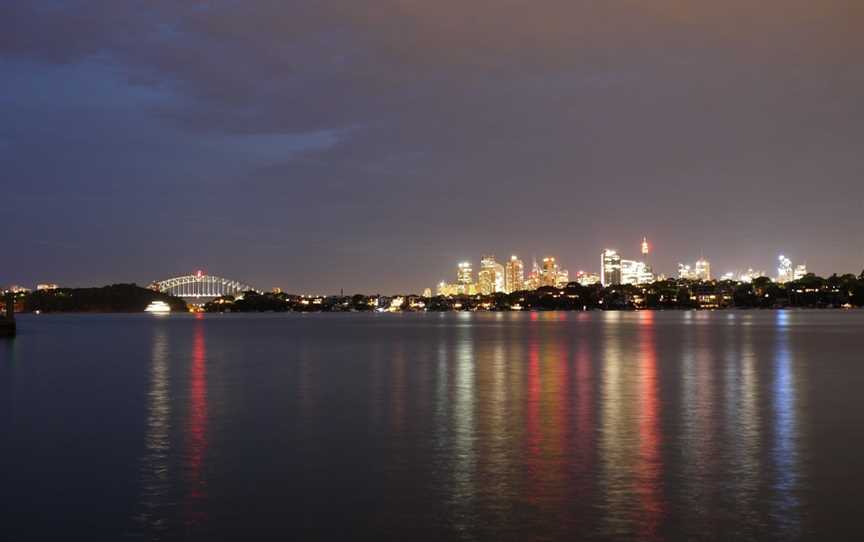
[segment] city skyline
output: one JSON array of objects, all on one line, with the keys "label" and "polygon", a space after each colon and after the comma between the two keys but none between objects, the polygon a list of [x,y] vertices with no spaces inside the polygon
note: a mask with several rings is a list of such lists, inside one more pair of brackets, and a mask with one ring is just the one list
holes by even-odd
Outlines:
[{"label": "city skyline", "polygon": [[717,273],[752,267],[773,272],[779,252],[819,273],[858,272],[864,266],[862,160],[863,133],[859,114],[864,81],[860,52],[864,47],[864,4],[847,0],[742,2],[569,2],[484,4],[446,0],[430,3],[359,2],[294,4],[281,2],[59,2],[8,0],[0,8],[0,65],[5,81],[0,91],[0,155],[6,226],[0,232],[8,263],[0,268],[0,284],[49,282],[77,285],[148,281],[201,268],[254,283],[308,291],[413,291],[443,279],[445,264],[488,253],[531,260],[552,253],[572,272],[596,268],[599,251],[614,246],[627,258],[638,259],[641,235],[655,241],[653,268],[670,276],[678,264],[709,256]]},{"label": "city skyline", "polygon": [[[822,274],[809,267],[806,260],[793,260],[779,252],[774,266],[750,266],[732,269],[715,265],[712,260],[702,255],[690,265],[679,259],[674,271],[660,271],[654,267],[654,242],[649,243],[647,236],[643,236],[638,245],[638,255],[643,260],[631,260],[624,257],[634,254],[607,247],[600,252],[601,263],[594,268],[587,266],[569,271],[557,256],[534,257],[527,261],[515,254],[499,262],[494,254],[489,253],[479,256],[479,265],[476,269],[471,258],[461,260],[455,265],[456,271],[455,281],[449,284],[453,286],[457,284],[472,285],[472,289],[448,290],[449,294],[507,292],[517,291],[510,284],[520,285],[530,290],[545,285],[562,285],[568,282],[578,282],[585,285],[598,282],[606,286],[616,284],[647,284],[656,279],[669,278],[684,278],[694,280],[728,280],[747,282],[758,277],[767,277],[779,282],[797,280],[809,272],[819,276],[850,273],[857,275],[862,271],[832,271]],[[34,290],[101,285],[97,282],[80,284],[47,282],[41,279],[34,285],[25,281],[0,283],[0,287],[16,290]],[[617,259],[617,275],[608,281],[604,280],[604,260],[607,250]],[[367,291],[383,292],[400,291],[405,292],[440,291],[442,286],[448,283],[446,278],[435,282],[436,287],[422,286],[407,290],[372,289]],[[484,261],[501,268],[491,279],[483,279]],[[260,287],[264,289],[291,290],[290,285],[275,284]],[[149,279],[143,282],[120,280],[107,281],[103,284],[128,282],[139,284],[148,284],[160,279]],[[521,274],[517,279],[511,278],[511,268],[514,264]],[[531,282],[532,265],[536,265],[537,278]],[[314,289],[303,290],[309,293],[322,294],[326,292]],[[200,275],[207,272],[198,267],[193,273]],[[546,270],[547,260],[551,260],[552,269]],[[494,287],[484,286],[490,280],[495,283]]]},{"label": "city skyline", "polygon": [[[584,286],[598,283],[605,287],[619,285],[645,285],[668,278],[698,281],[719,281],[750,282],[757,278],[766,277],[780,284],[802,278],[812,272],[805,262],[794,262],[783,254],[778,255],[776,274],[751,267],[718,273],[712,271],[712,262],[703,255],[692,264],[678,262],[676,273],[667,275],[654,269],[651,256],[653,246],[644,235],[639,246],[640,260],[631,260],[623,257],[620,251],[610,248],[603,249],[600,254],[599,272],[589,269],[580,269],[571,275],[554,256],[545,256],[540,264],[536,258],[532,258],[530,271],[526,277],[524,261],[515,253],[502,264],[491,253],[480,257],[481,266],[475,282],[471,260],[465,260],[457,264],[456,282],[440,281],[437,285],[437,294],[447,296],[469,294],[511,293],[522,289],[534,290],[542,286],[563,286],[570,282],[576,282]],[[515,283],[521,287],[512,287]]]}]

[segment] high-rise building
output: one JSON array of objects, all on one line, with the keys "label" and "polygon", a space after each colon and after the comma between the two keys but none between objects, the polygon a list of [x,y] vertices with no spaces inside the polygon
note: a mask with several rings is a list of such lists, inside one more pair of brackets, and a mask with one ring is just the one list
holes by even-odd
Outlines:
[{"label": "high-rise building", "polygon": [[694,270],[697,280],[707,281],[711,280],[710,266],[710,262],[703,258],[701,258],[695,262]]},{"label": "high-rise building", "polygon": [[806,264],[800,264],[795,266],[793,273],[793,279],[797,281],[805,277],[808,273]]},{"label": "high-rise building", "polygon": [[699,258],[693,266],[678,263],[678,274],[680,279],[703,281],[708,281],[711,279],[710,268],[710,262],[703,258]]},{"label": "high-rise building", "polygon": [[437,286],[436,291],[437,296],[443,296],[447,297],[457,295],[461,292],[459,292],[460,285],[452,283],[448,283],[445,281],[441,281]]},{"label": "high-rise building", "polygon": [[595,273],[589,273],[581,270],[576,273],[575,280],[578,283],[583,286],[591,286],[601,282],[600,276]]},{"label": "high-rise building", "polygon": [[601,254],[601,273],[600,275],[601,283],[604,287],[612,285],[618,285],[622,283],[621,268],[621,258],[615,249],[604,249]]},{"label": "high-rise building", "polygon": [[569,282],[569,271],[566,269],[559,269],[556,276],[555,282],[555,286],[562,287],[566,286]]},{"label": "high-rise building", "polygon": [[467,285],[466,286],[473,283],[473,272],[472,267],[470,262],[461,262],[458,264],[457,275],[457,284]]},{"label": "high-rise building", "polygon": [[649,253],[649,244],[647,240],[647,237],[643,237],[643,239],[641,245],[641,253],[643,257],[644,258],[648,258],[647,257]]},{"label": "high-rise building", "polygon": [[478,291],[484,295],[488,295],[494,292],[495,270],[494,271],[495,260],[494,256],[489,256],[485,255],[481,256],[480,269],[478,272]]},{"label": "high-rise building", "polygon": [[494,256],[490,255],[485,255],[481,257],[481,263],[480,270],[478,274],[478,289],[480,293],[486,295],[498,292],[503,292],[505,288],[505,273],[504,266],[497,262]]},{"label": "high-rise building", "polygon": [[746,272],[740,273],[738,277],[738,281],[745,283],[750,283],[755,279],[761,277],[767,277],[768,275],[765,271],[759,270],[755,270],[749,267]]},{"label": "high-rise building", "polygon": [[505,292],[510,293],[523,290],[525,289],[524,280],[524,268],[522,260],[515,255],[512,255],[510,259],[506,264],[505,269]]},{"label": "high-rise building", "polygon": [[444,280],[438,284],[436,289],[437,295],[446,296],[460,295],[461,294],[474,295],[477,291],[477,285],[473,283],[473,276],[471,262],[459,262],[457,269],[457,279],[455,283],[448,283]]},{"label": "high-rise building", "polygon": [[542,285],[542,272],[540,267],[535,258],[532,261],[532,267],[525,280],[525,290],[535,290]]},{"label": "high-rise building", "polygon": [[778,259],[777,282],[782,284],[789,281],[794,280],[794,273],[792,263],[790,259],[781,254]]},{"label": "high-rise building", "polygon": [[540,280],[541,286],[555,286],[557,282],[559,269],[558,270],[558,265],[554,257],[545,257],[542,261],[542,266]]},{"label": "high-rise building", "polygon": [[654,275],[652,269],[645,262],[629,260],[621,260],[621,284],[648,284],[654,282]]}]

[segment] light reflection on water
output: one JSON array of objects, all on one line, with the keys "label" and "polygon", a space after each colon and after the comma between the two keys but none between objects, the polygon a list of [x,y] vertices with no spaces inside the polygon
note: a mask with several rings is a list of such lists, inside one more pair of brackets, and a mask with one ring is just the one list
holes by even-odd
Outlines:
[{"label": "light reflection on water", "polygon": [[153,331],[152,358],[148,396],[147,430],[145,436],[146,453],[142,461],[141,472],[142,493],[139,514],[136,518],[144,532],[153,538],[159,538],[159,534],[166,531],[168,515],[163,508],[170,502],[169,496],[172,484],[169,460],[171,449],[170,435],[171,427],[171,404],[168,339],[164,326],[156,326]]},{"label": "light reflection on water", "polygon": [[476,494],[475,488],[477,459],[475,453],[476,446],[475,423],[475,380],[474,345],[472,338],[473,327],[469,326],[461,326],[457,332],[457,337],[455,367],[451,390],[452,408],[451,412],[452,422],[444,431],[451,431],[452,439],[451,465],[449,469],[451,478],[452,522],[457,532],[464,532],[469,528],[472,515],[472,507]]},{"label": "light reflection on water", "polygon": [[639,450],[636,474],[637,486],[636,491],[641,499],[641,510],[639,515],[640,531],[646,538],[655,539],[659,538],[660,521],[664,512],[663,491],[661,475],[662,471],[662,461],[659,448],[662,437],[662,430],[659,423],[660,413],[658,382],[658,362],[655,341],[654,312],[642,312],[640,316],[638,352],[639,360],[639,401],[640,405],[639,424]]},{"label": "light reflection on water", "polygon": [[798,502],[796,494],[798,472],[796,442],[799,437],[797,433],[796,406],[796,386],[793,373],[794,367],[789,342],[789,313],[777,311],[776,340],[774,370],[774,381],[772,387],[774,399],[774,439],[772,453],[775,472],[773,518],[780,526],[782,532],[789,540],[798,537],[800,533]]},{"label": "light reflection on water", "polygon": [[208,445],[208,424],[207,352],[205,330],[205,324],[200,314],[194,324],[192,351],[189,379],[189,387],[185,436],[186,441],[184,453],[187,489],[185,499],[185,520],[187,532],[194,530],[205,524],[208,514],[206,503],[208,496],[208,482],[205,462]]},{"label": "light reflection on water", "polygon": [[[128,379],[143,390],[140,403],[130,399],[127,416],[142,416],[121,438],[140,443],[130,460],[141,467],[128,504],[132,519],[123,532],[148,539],[179,538],[206,540],[215,533],[240,532],[252,524],[258,531],[290,537],[302,526],[303,538],[369,536],[423,539],[559,539],[565,535],[587,539],[671,540],[704,538],[784,540],[812,536],[815,519],[806,513],[815,480],[807,465],[816,444],[805,430],[813,393],[804,373],[813,352],[801,338],[807,317],[797,313],[571,313],[323,316],[319,318],[166,318],[132,322],[150,348],[145,371]],[[27,364],[39,364],[24,340],[16,345],[16,378],[4,380],[3,425],[23,410],[9,398],[33,393]],[[835,357],[853,359],[855,353],[836,350]],[[8,355],[1,376],[11,375]]]}]

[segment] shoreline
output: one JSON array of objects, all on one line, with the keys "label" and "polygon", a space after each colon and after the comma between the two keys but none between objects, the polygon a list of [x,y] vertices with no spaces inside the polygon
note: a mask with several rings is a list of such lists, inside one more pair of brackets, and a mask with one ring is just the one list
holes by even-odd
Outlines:
[{"label": "shoreline", "polygon": [[197,311],[175,311],[168,313],[155,314],[144,311],[74,311],[24,312],[16,313],[16,316],[25,316],[30,317],[64,315],[136,315],[151,314],[157,318],[171,315],[204,314],[229,315],[260,314],[296,314],[300,315],[315,314],[340,315],[351,314],[388,315],[401,314],[436,314],[487,313],[600,313],[673,312],[822,312],[857,312],[864,311],[864,307],[772,307],[768,308],[756,307],[728,307],[724,308],[626,308],[604,309],[562,309],[492,310],[481,309],[475,310],[402,310],[388,311],[331,310],[303,311],[288,310],[282,311],[269,310],[261,311],[221,311],[217,312]]}]

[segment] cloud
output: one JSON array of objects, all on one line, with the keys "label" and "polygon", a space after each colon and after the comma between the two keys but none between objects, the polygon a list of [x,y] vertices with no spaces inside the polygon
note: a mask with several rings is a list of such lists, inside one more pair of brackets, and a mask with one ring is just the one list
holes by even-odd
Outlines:
[{"label": "cloud", "polygon": [[[0,140],[9,142],[2,156],[11,157],[3,181],[28,194],[110,194],[110,201],[80,199],[74,216],[96,216],[112,203],[129,225],[121,241],[150,238],[159,228],[188,231],[182,217],[193,212],[204,228],[225,229],[207,216],[222,213],[247,224],[245,231],[306,240],[307,258],[323,258],[327,248],[347,237],[361,247],[386,238],[393,252],[420,258],[418,246],[463,253],[488,247],[525,252],[538,244],[558,251],[572,268],[600,245],[640,236],[650,223],[669,223],[669,255],[695,237],[713,235],[697,202],[729,212],[730,224],[780,223],[789,211],[766,200],[757,221],[749,216],[759,205],[744,197],[758,181],[760,194],[795,193],[817,180],[832,193],[856,193],[860,177],[861,122],[856,114],[864,87],[860,54],[864,32],[864,4],[858,0],[768,0],[764,1],[618,0],[478,0],[260,1],[92,0],[44,1],[10,0],[0,3]],[[131,199],[164,209],[164,219],[154,227]],[[800,210],[835,216],[827,199]],[[60,226],[41,216],[44,236]],[[247,209],[237,204],[238,195],[256,199]],[[735,245],[716,249],[734,259]],[[356,263],[377,270],[379,260]]]}]

